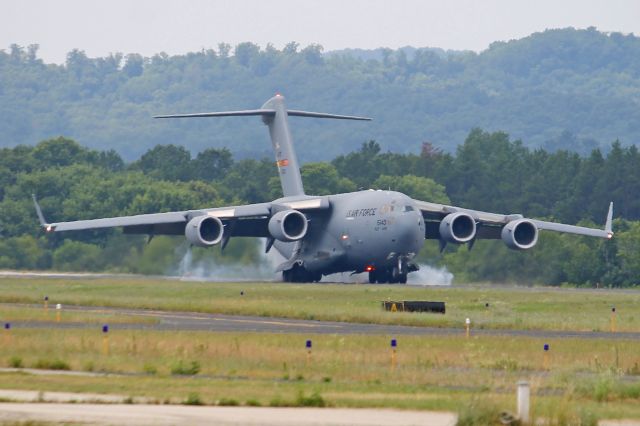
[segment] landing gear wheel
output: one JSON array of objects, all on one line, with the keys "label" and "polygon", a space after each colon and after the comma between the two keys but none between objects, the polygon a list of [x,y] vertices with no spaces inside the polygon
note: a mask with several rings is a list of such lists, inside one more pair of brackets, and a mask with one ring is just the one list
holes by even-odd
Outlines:
[{"label": "landing gear wheel", "polygon": [[392,283],[396,283],[400,282],[401,277],[401,273],[398,267],[396,266],[394,266],[391,271],[389,282]]},{"label": "landing gear wheel", "polygon": [[368,273],[368,280],[370,284],[372,284],[376,283],[377,279],[377,274],[375,270],[373,270]]},{"label": "landing gear wheel", "polygon": [[322,272],[313,272],[309,271],[303,266],[295,264],[291,269],[283,271],[283,281],[286,282],[302,283],[315,282],[319,282],[322,278]]}]

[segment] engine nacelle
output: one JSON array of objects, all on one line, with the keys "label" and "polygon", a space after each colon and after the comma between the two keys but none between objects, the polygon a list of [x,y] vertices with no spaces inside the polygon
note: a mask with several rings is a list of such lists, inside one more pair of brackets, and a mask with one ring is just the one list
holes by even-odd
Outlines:
[{"label": "engine nacelle", "polygon": [[292,242],[302,239],[306,234],[308,226],[306,215],[296,210],[284,210],[273,215],[270,219],[268,225],[268,230],[272,237],[280,241],[287,242]]},{"label": "engine nacelle", "polygon": [[532,221],[525,219],[519,219],[510,222],[504,226],[501,232],[501,237],[503,241],[510,249],[519,250],[524,250],[532,248],[536,245],[538,238],[538,230],[536,226]]},{"label": "engine nacelle", "polygon": [[469,242],[476,236],[476,224],[474,218],[469,214],[461,212],[448,214],[440,223],[439,232],[441,237],[445,242],[460,244]]},{"label": "engine nacelle", "polygon": [[209,247],[220,243],[223,237],[224,227],[221,220],[216,217],[206,215],[202,215],[192,218],[187,224],[185,230],[186,239],[193,245],[201,247]]}]

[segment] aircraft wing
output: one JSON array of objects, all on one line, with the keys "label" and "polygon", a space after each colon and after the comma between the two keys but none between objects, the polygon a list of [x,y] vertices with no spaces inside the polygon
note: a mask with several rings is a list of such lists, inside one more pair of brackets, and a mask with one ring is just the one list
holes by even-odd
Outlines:
[{"label": "aircraft wing", "polygon": [[273,211],[278,211],[284,209],[295,209],[304,212],[315,210],[323,210],[329,207],[329,203],[326,197],[318,197],[299,200],[291,200],[283,199],[268,203],[262,203],[205,209],[137,215],[53,223],[48,223],[45,219],[34,195],[34,204],[42,227],[48,232],[77,231],[116,228],[122,228],[124,233],[131,234],[164,235],[184,235],[186,225],[192,218],[203,215],[214,216],[221,220],[225,227],[225,237],[241,236],[250,237],[269,237],[267,226]]},{"label": "aircraft wing", "polygon": [[500,239],[503,228],[511,222],[524,220],[530,222],[539,230],[544,230],[582,235],[609,239],[613,236],[612,225],[613,203],[610,203],[604,229],[598,229],[526,218],[519,214],[499,214],[462,208],[453,206],[414,200],[425,220],[426,229],[425,238],[430,239],[441,239],[439,228],[441,221],[451,213],[464,213],[472,217],[476,224],[476,239]]}]

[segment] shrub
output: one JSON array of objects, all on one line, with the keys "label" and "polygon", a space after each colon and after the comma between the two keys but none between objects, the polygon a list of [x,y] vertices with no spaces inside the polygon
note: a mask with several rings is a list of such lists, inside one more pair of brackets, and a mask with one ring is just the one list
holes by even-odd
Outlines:
[{"label": "shrub", "polygon": [[13,368],[23,368],[23,362],[21,357],[17,356],[12,356],[9,360],[9,366]]},{"label": "shrub", "polygon": [[246,406],[259,407],[261,406],[261,404],[258,400],[254,399],[248,399],[245,404]]},{"label": "shrub", "polygon": [[193,361],[188,364],[181,360],[177,362],[179,363],[174,364],[171,369],[171,374],[176,375],[196,375],[200,370],[200,365],[197,361]]},{"label": "shrub", "polygon": [[217,405],[222,406],[238,406],[240,405],[238,401],[234,399],[226,398],[222,398],[219,400]]},{"label": "shrub", "polygon": [[315,392],[308,397],[303,394],[305,393],[300,392],[296,400],[295,405],[303,407],[325,407],[326,403],[322,397],[318,392]]},{"label": "shrub", "polygon": [[150,364],[145,364],[143,367],[144,374],[145,373],[151,375],[156,375],[157,373],[157,368],[154,366]]},{"label": "shrub", "polygon": [[72,370],[69,364],[62,360],[57,359],[52,361],[48,360],[40,359],[34,364],[34,368],[39,369],[62,370]]},{"label": "shrub", "polygon": [[197,406],[204,405],[198,393],[190,393],[187,398],[183,403],[185,405],[192,405]]}]

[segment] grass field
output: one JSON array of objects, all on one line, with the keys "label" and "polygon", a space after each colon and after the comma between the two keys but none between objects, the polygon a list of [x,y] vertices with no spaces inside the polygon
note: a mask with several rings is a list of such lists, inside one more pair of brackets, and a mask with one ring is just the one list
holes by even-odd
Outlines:
[{"label": "grass field", "polygon": [[[159,403],[182,403],[194,395],[203,403],[279,405],[297,405],[302,394],[307,399],[316,393],[326,405],[352,407],[390,407],[462,411],[479,398],[485,405],[515,411],[515,382],[525,377],[533,383],[534,407],[539,416],[578,416],[586,410],[598,417],[640,417],[640,367],[640,342],[566,339],[551,341],[551,356],[545,366],[541,339],[478,336],[467,339],[463,336],[403,337],[398,340],[396,364],[392,367],[388,336],[327,336],[233,333],[136,331],[111,332],[108,355],[103,352],[103,337],[99,330],[37,330],[15,329],[0,348],[0,364],[36,368],[53,368],[92,372],[121,373],[121,377],[106,376],[90,377],[38,376],[18,373],[0,373],[0,388],[108,393],[148,398]],[[304,344],[307,338],[313,338],[313,349],[309,359]]]},{"label": "grass field", "polygon": [[[474,327],[598,331],[609,331],[611,326],[611,307],[616,307],[615,323],[617,331],[640,331],[640,292],[536,288],[508,289],[481,287],[473,288],[372,285],[249,283],[220,283],[141,279],[46,279],[0,278],[0,302],[41,303],[44,296],[48,296],[51,303],[109,306],[236,314],[375,323],[417,325],[443,327],[463,327],[465,318],[470,318]],[[447,315],[433,315],[383,312],[379,303],[384,300],[429,300],[446,302]]]},{"label": "grass field", "polygon": [[[99,373],[123,374],[119,376],[41,376],[12,372],[0,372],[0,388],[105,393],[148,398],[159,403],[197,403],[231,405],[326,405],[342,407],[387,407],[450,410],[473,416],[488,412],[494,416],[500,410],[515,411],[515,383],[526,378],[532,385],[533,416],[550,420],[550,424],[593,424],[595,418],[640,418],[640,341],[597,339],[549,339],[471,335],[399,337],[395,366],[391,366],[390,336],[326,335],[139,331],[110,331],[108,355],[104,353],[104,337],[98,329],[13,329],[1,336],[0,367],[56,368]],[[0,302],[40,303],[46,294],[52,303],[155,308],[189,311],[235,313],[382,323],[462,327],[465,317],[471,317],[475,325],[490,328],[516,328],[574,330],[609,330],[612,306],[616,306],[616,329],[640,331],[638,296],[635,292],[476,288],[469,289],[355,285],[299,285],[240,283],[228,284],[156,280],[18,279],[0,279]],[[447,302],[447,315],[382,312],[379,301],[389,299],[438,300]],[[1,308],[2,319],[42,319],[43,308]],[[305,346],[305,339],[313,339],[313,350],[309,358]],[[547,359],[543,356],[543,343],[552,345]]]},{"label": "grass field", "polygon": [[[59,319],[61,323],[74,322],[93,324],[142,323],[149,324],[158,322],[156,318],[136,315],[116,315],[108,313],[67,311],[63,305],[59,315]],[[0,320],[3,324],[8,322],[19,321],[58,321],[55,305],[52,307],[36,309],[28,308],[22,306],[0,305]]]}]

